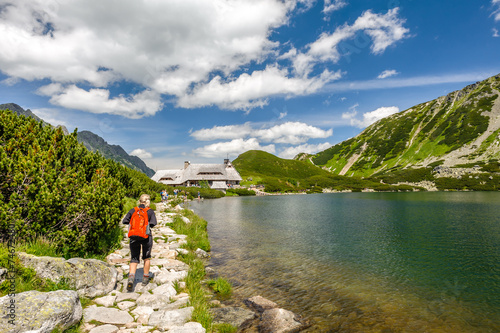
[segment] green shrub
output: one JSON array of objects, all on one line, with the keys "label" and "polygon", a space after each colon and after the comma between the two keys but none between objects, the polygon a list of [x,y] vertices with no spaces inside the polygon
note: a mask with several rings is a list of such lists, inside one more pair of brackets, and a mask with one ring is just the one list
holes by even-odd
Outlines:
[{"label": "green shrub", "polygon": [[67,257],[74,256],[86,257],[106,254],[119,246],[122,235],[119,225],[129,200],[123,200],[124,196],[137,197],[144,193],[150,194],[153,202],[165,185],[154,182],[141,172],[130,169],[90,151],[77,141],[76,130],[71,134],[65,136],[61,129],[55,129],[32,118],[17,115],[9,110],[0,110],[0,242],[6,242],[14,226],[18,242],[27,244],[35,242],[42,236],[50,239],[57,252]]},{"label": "green shrub", "polygon": [[410,168],[404,169],[394,171],[374,177],[375,181],[381,180],[385,183],[391,184],[395,184],[401,182],[418,182],[426,180],[433,181],[434,179],[432,172],[432,168],[421,168],[415,169]]},{"label": "green shrub", "polygon": [[320,187],[318,186],[314,186],[306,192],[308,193],[306,194],[318,193],[322,193],[323,191],[324,190]]},{"label": "green shrub", "polygon": [[231,188],[226,191],[226,196],[230,195],[245,196],[252,196],[256,195],[255,191],[246,189],[244,188]]}]

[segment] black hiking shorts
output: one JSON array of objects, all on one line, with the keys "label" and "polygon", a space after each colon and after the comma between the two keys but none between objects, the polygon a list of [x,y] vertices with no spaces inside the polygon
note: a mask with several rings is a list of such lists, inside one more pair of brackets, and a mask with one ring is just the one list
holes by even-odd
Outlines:
[{"label": "black hiking shorts", "polygon": [[140,263],[140,254],[142,248],[142,260],[151,259],[151,252],[153,244],[153,239],[151,235],[147,238],[143,238],[138,236],[134,236],[130,237],[131,263]]}]

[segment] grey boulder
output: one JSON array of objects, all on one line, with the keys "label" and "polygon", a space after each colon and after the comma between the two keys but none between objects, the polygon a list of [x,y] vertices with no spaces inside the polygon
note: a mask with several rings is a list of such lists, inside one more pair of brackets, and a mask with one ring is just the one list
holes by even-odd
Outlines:
[{"label": "grey boulder", "polygon": [[67,279],[70,286],[76,289],[79,294],[91,298],[99,296],[104,296],[113,290],[117,281],[117,272],[116,268],[100,260],[92,259],[73,258],[68,260],[62,258],[44,257],[46,256],[39,257],[21,252],[17,255],[24,266],[34,269],[39,277],[58,282],[63,278]]},{"label": "grey boulder", "polygon": [[[49,292],[41,292],[33,290],[17,294],[13,297],[5,296],[0,299],[1,314],[0,325],[0,333],[11,333],[26,332],[39,333],[52,332],[56,327],[62,330],[69,328],[79,322],[82,316],[82,308],[78,294],[74,291],[70,290],[61,290]],[[15,299],[15,303],[10,301]]]}]

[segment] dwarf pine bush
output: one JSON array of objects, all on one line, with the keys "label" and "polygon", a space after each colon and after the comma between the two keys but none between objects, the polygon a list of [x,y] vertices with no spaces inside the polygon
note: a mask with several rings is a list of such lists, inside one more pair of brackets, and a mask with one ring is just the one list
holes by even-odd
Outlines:
[{"label": "dwarf pine bush", "polygon": [[51,241],[59,253],[69,256],[75,255],[82,256],[105,253],[118,244],[122,237],[119,224],[123,215],[124,196],[137,197],[142,193],[149,193],[153,197],[162,187],[138,171],[132,170],[88,150],[77,141],[76,129],[72,134],[65,135],[60,128],[56,129],[32,118],[18,115],[8,110],[0,110],[0,242],[6,242],[15,231],[15,237],[18,242],[31,242],[42,237]]}]

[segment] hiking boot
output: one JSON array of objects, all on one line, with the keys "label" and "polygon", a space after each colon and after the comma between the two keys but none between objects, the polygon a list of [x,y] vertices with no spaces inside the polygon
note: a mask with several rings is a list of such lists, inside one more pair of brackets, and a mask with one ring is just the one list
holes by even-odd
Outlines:
[{"label": "hiking boot", "polygon": [[144,275],[143,278],[142,285],[145,286],[153,279],[153,274],[151,271],[148,275]]},{"label": "hiking boot", "polygon": [[129,275],[127,285],[127,291],[131,292],[133,288],[135,277],[134,275]]}]

